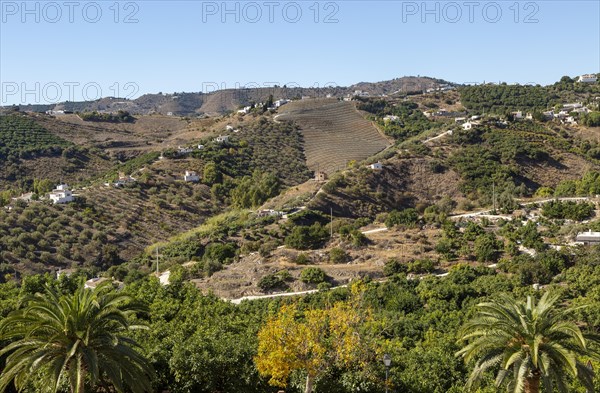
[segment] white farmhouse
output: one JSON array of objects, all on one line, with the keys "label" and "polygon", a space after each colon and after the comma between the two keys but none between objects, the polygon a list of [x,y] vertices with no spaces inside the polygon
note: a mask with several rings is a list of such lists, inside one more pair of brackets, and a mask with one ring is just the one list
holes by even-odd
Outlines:
[{"label": "white farmhouse", "polygon": [[471,130],[476,124],[472,122],[466,122],[461,125],[461,126],[463,129],[464,130]]},{"label": "white farmhouse", "polygon": [[234,129],[234,127],[230,125],[227,125],[226,127],[226,131],[233,131]]},{"label": "white farmhouse", "polygon": [[187,182],[199,182],[200,178],[195,171],[186,171],[184,177],[184,181]]},{"label": "white farmhouse", "polygon": [[585,74],[578,77],[577,82],[584,83],[596,83],[597,81],[597,75],[595,74]]},{"label": "white farmhouse", "polygon": [[184,155],[189,154],[193,152],[193,148],[187,147],[183,147],[179,146],[178,149],[177,154],[180,155]]},{"label": "white farmhouse", "polygon": [[66,184],[61,184],[49,194],[49,198],[53,201],[54,204],[63,204],[73,202],[74,198],[72,192]]},{"label": "white farmhouse", "polygon": [[215,142],[220,143],[228,143],[229,141],[229,136],[227,135],[221,135],[214,139]]},{"label": "white farmhouse", "polygon": [[374,170],[382,170],[383,168],[383,166],[381,162],[377,162],[370,165],[369,167]]},{"label": "white farmhouse", "polygon": [[282,99],[275,101],[273,104],[275,108],[278,108],[288,103],[288,100],[286,99]]}]

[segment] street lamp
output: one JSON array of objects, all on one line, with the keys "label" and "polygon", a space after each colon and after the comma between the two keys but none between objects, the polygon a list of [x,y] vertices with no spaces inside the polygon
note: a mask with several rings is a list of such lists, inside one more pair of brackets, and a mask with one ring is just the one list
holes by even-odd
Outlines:
[{"label": "street lamp", "polygon": [[390,355],[386,353],[383,357],[383,362],[386,368],[385,390],[386,393],[388,393],[388,383],[389,373],[389,369],[391,365],[392,360]]}]

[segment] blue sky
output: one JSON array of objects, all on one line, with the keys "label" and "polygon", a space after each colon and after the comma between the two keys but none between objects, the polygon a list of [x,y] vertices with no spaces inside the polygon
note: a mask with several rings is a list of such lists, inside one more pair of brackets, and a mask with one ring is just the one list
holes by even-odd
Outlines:
[{"label": "blue sky", "polygon": [[136,97],[145,93],[213,90],[217,86],[229,88],[246,85],[293,84],[304,86],[348,85],[362,81],[380,81],[408,75],[432,76],[460,83],[504,82],[550,84],[563,76],[600,71],[600,1],[458,1],[454,2],[388,1],[228,1],[84,1],[28,2],[0,0],[0,78],[2,85],[0,104],[42,103],[107,96]]}]

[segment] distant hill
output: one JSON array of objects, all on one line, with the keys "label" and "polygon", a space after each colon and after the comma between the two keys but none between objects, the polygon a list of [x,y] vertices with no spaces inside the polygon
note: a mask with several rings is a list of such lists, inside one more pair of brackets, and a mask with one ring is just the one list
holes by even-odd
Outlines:
[{"label": "distant hill", "polygon": [[23,111],[43,112],[47,110],[88,111],[106,111],[115,112],[119,110],[127,111],[133,114],[151,114],[156,113],[166,115],[170,113],[177,116],[214,115],[224,114],[254,102],[264,102],[271,94],[276,99],[282,98],[291,99],[307,96],[314,98],[324,98],[329,95],[338,98],[353,93],[358,90],[374,95],[402,93],[421,91],[443,85],[455,85],[442,80],[426,77],[414,77],[410,76],[379,82],[362,82],[351,86],[341,87],[306,88],[281,86],[277,87],[226,89],[208,93],[196,92],[165,94],[147,94],[133,100],[110,97],[102,98],[94,101],[76,102],[65,102],[52,105],[22,105],[18,107]]}]

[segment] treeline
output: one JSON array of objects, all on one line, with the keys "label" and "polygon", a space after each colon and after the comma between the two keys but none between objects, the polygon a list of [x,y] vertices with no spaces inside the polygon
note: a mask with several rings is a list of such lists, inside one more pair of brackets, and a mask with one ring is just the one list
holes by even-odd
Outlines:
[{"label": "treeline", "polygon": [[461,103],[469,110],[479,113],[489,113],[504,114],[508,112],[520,110],[527,111],[544,110],[553,105],[561,103],[558,95],[550,93],[546,88],[541,86],[519,85],[510,85],[506,84],[492,85],[486,85],[466,86],[459,89],[461,97]]},{"label": "treeline", "polygon": [[127,111],[120,110],[116,113],[100,113],[96,111],[90,112],[82,112],[77,114],[82,120],[86,121],[99,122],[122,123],[131,123],[135,122],[135,118]]}]

